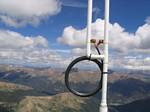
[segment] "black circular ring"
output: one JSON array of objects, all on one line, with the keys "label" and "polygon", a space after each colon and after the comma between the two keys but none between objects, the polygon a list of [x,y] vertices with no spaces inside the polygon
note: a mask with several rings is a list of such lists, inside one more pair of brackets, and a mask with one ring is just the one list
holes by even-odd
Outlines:
[{"label": "black circular ring", "polygon": [[[86,56],[82,56],[82,57],[77,58],[71,62],[65,72],[65,83],[68,90],[72,93],[78,96],[83,97],[87,97],[95,95],[102,87],[102,83],[103,71],[103,63],[99,61],[96,59],[91,59]],[[81,61],[84,61],[82,60],[87,60],[92,61],[97,64],[101,72],[101,75],[100,80],[98,84],[98,88],[97,86],[96,89],[91,92],[87,93],[81,93],[75,90],[70,87],[69,79],[69,75],[72,68],[75,64]]]}]

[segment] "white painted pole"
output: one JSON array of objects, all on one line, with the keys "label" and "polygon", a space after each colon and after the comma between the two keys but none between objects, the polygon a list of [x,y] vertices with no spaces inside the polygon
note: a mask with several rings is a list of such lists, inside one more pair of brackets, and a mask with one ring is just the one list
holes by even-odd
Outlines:
[{"label": "white painted pole", "polygon": [[90,57],[91,53],[91,42],[90,44],[91,36],[91,32],[92,18],[92,10],[93,0],[88,0],[88,9],[87,22],[87,35],[86,39],[87,37],[86,43],[87,41],[87,56]]},{"label": "white painted pole", "polygon": [[108,68],[108,44],[109,30],[109,8],[110,2],[109,0],[105,0],[105,17],[104,32],[104,61],[103,72],[105,73],[103,73],[102,92],[102,97],[100,106],[100,110],[98,111],[103,112],[108,112],[107,101],[107,82]]}]

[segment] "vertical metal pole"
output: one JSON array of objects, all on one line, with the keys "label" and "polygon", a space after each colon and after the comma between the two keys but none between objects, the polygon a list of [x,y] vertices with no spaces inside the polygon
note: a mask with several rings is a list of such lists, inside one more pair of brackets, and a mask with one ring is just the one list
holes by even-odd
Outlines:
[{"label": "vertical metal pole", "polygon": [[105,0],[105,17],[104,32],[104,60],[103,73],[104,71],[103,75],[102,90],[102,97],[100,106],[100,110],[98,111],[103,112],[108,112],[107,101],[107,82],[108,68],[108,44],[109,30],[109,7],[110,3],[109,3],[110,1],[109,0]]},{"label": "vertical metal pole", "polygon": [[90,44],[91,36],[91,31],[92,17],[92,10],[93,0],[88,0],[88,10],[87,23],[87,35],[86,39],[87,37],[86,43],[87,41],[87,56],[90,57],[91,53],[91,42]]}]

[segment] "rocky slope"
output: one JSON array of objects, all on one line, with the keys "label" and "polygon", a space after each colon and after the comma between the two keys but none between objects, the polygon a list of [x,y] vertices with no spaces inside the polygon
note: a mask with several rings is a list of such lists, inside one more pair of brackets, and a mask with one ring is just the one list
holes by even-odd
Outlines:
[{"label": "rocky slope", "polygon": [[[67,89],[65,88],[64,81],[64,70],[60,69],[44,68],[35,68],[7,66],[2,66],[1,64],[0,69],[0,112],[68,112],[97,112],[99,108],[100,93],[99,93],[93,97],[87,98],[80,98],[68,93]],[[150,98],[150,75],[147,73],[142,74],[142,72],[132,72],[128,73],[124,72],[113,72],[108,76],[108,103],[110,108],[110,112],[124,112],[126,106],[131,106],[132,110],[140,107],[131,105],[135,105],[136,101],[142,101]],[[93,78],[87,73],[86,75],[82,74],[81,77],[86,79],[87,78]],[[93,82],[89,82],[87,87],[93,87],[95,86]],[[80,76],[74,80],[75,84],[79,82]],[[79,89],[83,89],[83,88],[79,86]],[[142,110],[138,112],[143,112]]]}]

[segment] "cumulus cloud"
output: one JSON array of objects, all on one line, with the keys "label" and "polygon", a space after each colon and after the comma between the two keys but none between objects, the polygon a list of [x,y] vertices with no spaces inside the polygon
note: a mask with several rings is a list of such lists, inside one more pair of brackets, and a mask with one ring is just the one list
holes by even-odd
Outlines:
[{"label": "cumulus cloud", "polygon": [[[63,67],[67,67],[67,66],[71,61],[71,60],[75,58],[70,57],[71,50],[65,50],[57,49],[55,50],[50,48],[49,45],[48,41],[45,37],[38,35],[40,36],[25,36],[17,32],[12,31],[8,30],[0,30],[0,64],[18,64],[22,65],[39,66],[44,66]],[[64,57],[64,53],[65,53],[69,54],[67,56],[65,55]]]},{"label": "cumulus cloud", "polygon": [[80,48],[75,48],[71,50],[71,54],[72,53],[75,55],[85,55],[86,51],[86,49],[82,48],[84,49]]},{"label": "cumulus cloud", "polygon": [[[63,44],[65,44],[71,46],[78,47],[82,47],[86,45],[86,28],[84,29],[78,30],[72,27],[73,26],[69,26],[65,28],[63,32],[62,36],[57,39],[58,41],[59,42]],[[97,38],[101,38],[102,40],[103,36],[103,29],[104,31],[103,27],[99,27],[102,26],[103,26],[104,22],[103,20],[99,19],[94,23],[92,25],[92,37]]]},{"label": "cumulus cloud", "polygon": [[145,25],[139,27],[137,31],[135,36],[140,39],[139,40],[138,43],[139,41],[139,46],[138,47],[142,49],[146,49],[150,50],[150,43],[149,45],[150,41],[150,24],[146,23]]},{"label": "cumulus cloud", "polygon": [[28,36],[24,36],[19,33],[7,30],[0,30],[0,39],[1,43],[0,44],[0,48],[4,49],[5,48],[11,48],[16,49],[23,48],[27,48],[31,47],[29,48],[44,47],[42,48],[48,47],[48,42],[44,37],[40,36],[32,37]]},{"label": "cumulus cloud", "polygon": [[37,66],[47,66],[56,64],[61,61],[62,58],[57,54],[48,50],[49,49],[22,49],[18,50],[20,49],[0,49],[0,64],[16,64]]},{"label": "cumulus cloud", "polygon": [[37,36],[33,37],[29,36],[25,36],[19,33],[7,30],[0,30],[0,63],[12,63],[16,64],[21,63],[49,63],[51,59],[52,60],[56,60],[57,57],[58,59],[58,55],[55,53],[49,50],[49,47],[48,42],[46,38],[42,36]]},{"label": "cumulus cloud", "polygon": [[59,13],[61,9],[61,2],[60,4],[59,0],[27,0],[23,1],[19,0],[1,0],[0,3],[0,21],[4,22],[7,25],[16,27],[25,26],[26,24],[30,24],[35,26],[39,24],[42,20],[47,18],[49,16],[55,15]]},{"label": "cumulus cloud", "polygon": [[150,16],[146,18],[145,22],[149,24],[150,24]]},{"label": "cumulus cloud", "polygon": [[71,26],[67,27],[66,27],[63,32],[62,37],[60,37],[58,38],[58,42],[69,45],[70,46],[81,46],[86,43],[84,42],[86,41],[84,37],[86,36],[86,30],[85,29],[81,30],[77,30]]},{"label": "cumulus cloud", "polygon": [[[87,54],[86,53],[86,48],[75,48],[71,49],[71,50],[70,54],[71,53],[74,55],[79,56]],[[93,47],[91,52],[94,54],[98,54],[95,48],[94,49]],[[100,52],[102,53],[101,49]]]},{"label": "cumulus cloud", "polygon": [[113,58],[110,57],[110,62],[109,64],[110,68],[115,69],[121,69],[125,68],[123,69],[139,70],[150,70],[150,57],[145,57],[131,56],[127,58],[125,57],[127,56],[122,57],[124,56],[121,57]]},{"label": "cumulus cloud", "polygon": [[[129,50],[144,49],[142,50],[150,49],[150,25],[147,23],[146,23],[142,26],[139,27],[135,33],[131,33],[124,31],[126,30],[117,23],[113,23],[115,24],[109,24],[110,28],[110,33],[109,42],[110,48],[114,49],[115,51],[124,52],[131,51]],[[71,26],[69,26],[65,28],[61,37],[58,38],[58,42],[71,46],[78,47],[82,47],[86,45],[86,28],[79,30],[76,29]],[[104,35],[104,27],[103,29],[104,24],[104,20],[100,19],[97,19],[92,25],[92,37],[98,39],[103,39]]]},{"label": "cumulus cloud", "polygon": [[[150,70],[150,61],[148,57],[150,52],[150,25],[147,19],[147,22],[143,25],[138,27],[135,33],[130,33],[125,30],[125,28],[124,28],[117,23],[109,24],[110,29],[109,33],[110,33],[109,39],[110,55],[110,68],[116,68],[118,69],[120,67],[130,69],[141,69]],[[86,44],[86,28],[82,29],[76,29],[71,26],[69,26],[65,28],[62,34],[63,35],[57,38],[58,42],[66,45],[74,47],[72,50],[72,54],[73,53],[80,56],[86,54],[86,48],[85,50]],[[104,37],[104,30],[103,25],[104,27],[104,20],[100,19],[98,19],[93,23],[92,24],[92,38],[99,39],[103,39]],[[131,58],[125,59],[124,57],[128,57],[127,56]],[[147,56],[147,58],[143,58],[146,56]],[[136,58],[132,58],[133,56]],[[141,56],[143,57],[138,57]]]}]

